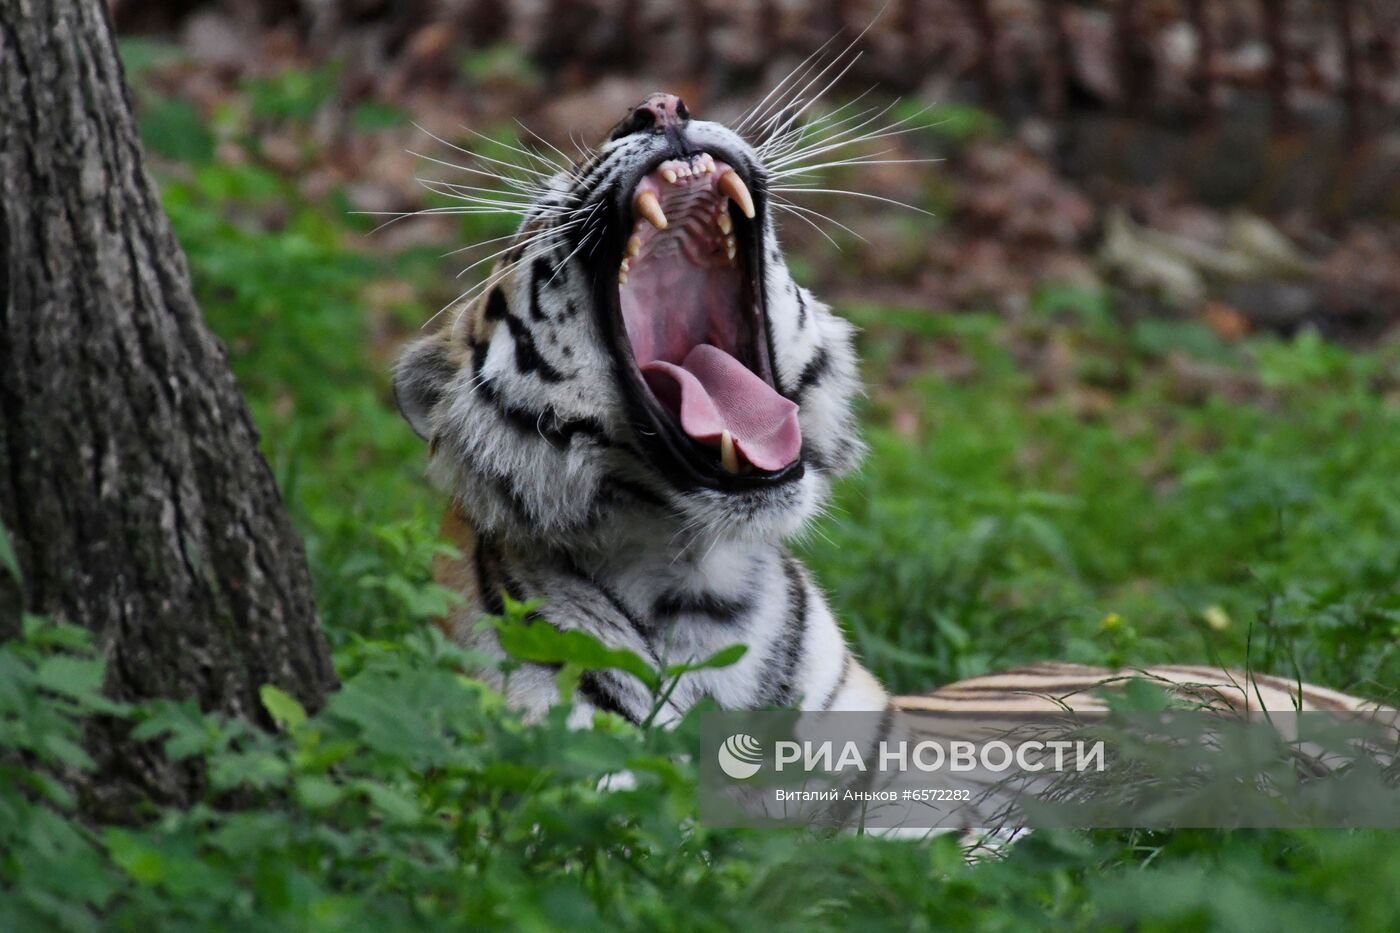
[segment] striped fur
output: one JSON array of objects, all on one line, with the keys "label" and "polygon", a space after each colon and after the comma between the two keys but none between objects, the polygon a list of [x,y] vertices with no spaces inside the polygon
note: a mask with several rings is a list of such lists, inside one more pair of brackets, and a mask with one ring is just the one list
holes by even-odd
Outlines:
[{"label": "striped fur", "polygon": [[1104,694],[1118,688],[1133,678],[1159,685],[1171,695],[1186,703],[1224,712],[1373,712],[1386,710],[1378,704],[1321,687],[1266,674],[1207,666],[1164,665],[1118,670],[1058,662],[1047,662],[1015,670],[961,680],[924,695],[892,697],[891,704],[896,710],[934,712],[1057,712],[1067,710],[1090,712],[1107,710]]},{"label": "striped fur", "polygon": [[[501,611],[502,595],[543,601],[542,615],[560,628],[585,630],[616,647],[630,648],[659,666],[701,660],[736,642],[749,646],[738,665],[684,676],[658,715],[665,722],[706,696],[728,709],[797,705],[837,709],[880,706],[885,693],[851,656],[822,592],[782,543],[805,527],[826,500],[832,478],[855,467],[864,452],[850,408],[858,383],[851,327],[791,279],[764,199],[765,171],[744,139],[718,124],[691,120],[686,132],[696,149],[716,145],[743,156],[760,208],[767,322],[778,391],[800,404],[803,474],[786,485],[735,491],[678,488],[648,459],[627,409],[619,375],[591,294],[587,222],[554,238],[542,256],[523,249],[496,270],[492,286],[452,322],[406,348],[395,371],[395,394],[402,412],[430,445],[430,474],[454,499],[443,530],[461,556],[438,561],[437,578],[465,596],[443,625],[456,640],[491,653],[498,651],[494,635],[476,625],[481,613]],[[522,242],[570,219],[602,217],[624,192],[620,180],[656,156],[662,137],[637,132],[611,141],[571,172],[552,180],[557,200],[546,199],[521,227]],[[616,671],[586,677],[576,700],[581,723],[599,708],[642,722],[656,701],[637,680]],[[528,664],[501,685],[512,702],[536,716],[557,698],[552,670]]]},{"label": "striped fur", "polygon": [[[783,545],[821,509],[833,478],[855,467],[864,451],[850,408],[858,383],[851,327],[792,279],[765,199],[769,173],[742,137],[719,124],[690,120],[685,132],[693,148],[720,146],[742,160],[759,206],[767,325],[778,391],[800,404],[803,475],[786,485],[733,491],[678,487],[643,452],[642,427],[629,416],[620,371],[593,297],[595,237],[628,192],[623,180],[657,158],[668,137],[642,132],[618,135],[570,171],[555,176],[521,226],[518,243],[492,274],[489,288],[449,323],[406,348],[395,371],[395,394],[403,414],[430,445],[430,476],[453,496],[443,530],[460,555],[439,560],[436,577],[464,597],[442,625],[454,639],[492,655],[501,653],[493,632],[478,625],[481,614],[502,612],[502,596],[543,602],[542,616],[560,628],[583,630],[661,666],[701,660],[736,642],[749,646],[738,665],[686,674],[656,712],[665,723],[707,696],[727,710],[787,705],[816,710],[879,710],[889,702],[885,691],[850,651],[818,585]],[[1046,665],[949,685],[924,697],[900,697],[895,705],[911,709],[1025,708],[1096,703],[1091,686],[1116,672],[1065,665]],[[585,676],[575,700],[579,724],[599,709],[644,722],[659,703],[636,678],[611,670]],[[1170,683],[1205,682],[1228,704],[1257,701],[1293,710],[1293,684],[1260,676],[1242,692],[1243,674],[1163,666],[1146,673]],[[553,670],[527,663],[506,681],[494,670],[486,672],[527,715],[538,716],[557,699]],[[1360,702],[1316,687],[1302,689],[1304,705],[1328,708]]]}]

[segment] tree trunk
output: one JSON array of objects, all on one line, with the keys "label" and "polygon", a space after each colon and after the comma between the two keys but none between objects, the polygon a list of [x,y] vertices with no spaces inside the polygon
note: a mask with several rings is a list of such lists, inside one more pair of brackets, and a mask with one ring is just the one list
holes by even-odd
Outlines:
[{"label": "tree trunk", "polygon": [[[193,697],[202,707],[265,722],[258,687],[273,682],[314,707],[333,685],[333,674],[315,613],[303,550],[290,524],[224,352],[200,317],[184,260],[146,171],[104,0],[0,0],[0,519],[9,530],[24,576],[19,588],[0,572],[0,637],[16,632],[20,610],[59,618],[92,630],[108,663],[108,691],[116,698]],[[199,777],[124,739],[119,725],[94,727],[90,750],[102,769],[83,795],[90,814],[120,817],[141,793],[175,804],[192,799]]]}]

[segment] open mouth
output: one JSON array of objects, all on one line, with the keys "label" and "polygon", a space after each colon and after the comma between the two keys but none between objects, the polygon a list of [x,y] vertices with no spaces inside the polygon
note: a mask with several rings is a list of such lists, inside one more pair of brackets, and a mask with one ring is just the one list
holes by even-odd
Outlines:
[{"label": "open mouth", "polygon": [[712,487],[743,487],[799,477],[801,441],[797,405],[777,391],[773,378],[763,299],[759,212],[747,181],[732,164],[707,152],[664,160],[642,175],[631,190],[616,281],[617,352],[628,355],[629,386],[654,428],[659,447],[692,479]]}]

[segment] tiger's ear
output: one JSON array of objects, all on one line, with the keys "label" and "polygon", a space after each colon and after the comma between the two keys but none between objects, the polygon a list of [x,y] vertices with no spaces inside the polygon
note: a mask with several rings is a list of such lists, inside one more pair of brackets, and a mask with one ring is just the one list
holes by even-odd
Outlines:
[{"label": "tiger's ear", "polygon": [[441,400],[448,386],[456,374],[457,367],[450,355],[447,343],[438,334],[413,341],[403,350],[394,369],[393,388],[395,402],[400,412],[417,434],[425,440],[431,440],[432,432],[431,413]]}]

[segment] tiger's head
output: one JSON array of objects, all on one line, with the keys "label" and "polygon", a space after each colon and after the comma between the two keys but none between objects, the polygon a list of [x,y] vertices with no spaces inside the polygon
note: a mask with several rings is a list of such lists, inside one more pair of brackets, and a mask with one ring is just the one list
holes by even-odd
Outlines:
[{"label": "tiger's head", "polygon": [[510,247],[475,300],[437,333],[408,345],[395,368],[395,396],[405,418],[430,443],[431,475],[451,492],[477,533],[549,545],[616,547],[621,536],[672,543],[718,538],[777,540],[797,532],[821,507],[832,477],[855,466],[863,451],[849,405],[859,386],[849,327],[792,280],[777,237],[769,194],[773,173],[743,136],[721,124],[695,119],[677,96],[654,94],[630,112],[598,149],[569,169],[541,179]]}]

